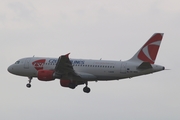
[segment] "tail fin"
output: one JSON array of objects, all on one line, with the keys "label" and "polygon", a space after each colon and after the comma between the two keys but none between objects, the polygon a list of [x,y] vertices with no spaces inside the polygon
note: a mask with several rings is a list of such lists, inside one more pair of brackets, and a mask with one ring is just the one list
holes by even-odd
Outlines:
[{"label": "tail fin", "polygon": [[161,41],[163,37],[163,33],[156,33],[152,35],[152,36],[142,47],[130,60],[130,61],[141,62],[148,62],[152,64],[154,64],[154,63],[156,59],[157,54],[161,43]]}]

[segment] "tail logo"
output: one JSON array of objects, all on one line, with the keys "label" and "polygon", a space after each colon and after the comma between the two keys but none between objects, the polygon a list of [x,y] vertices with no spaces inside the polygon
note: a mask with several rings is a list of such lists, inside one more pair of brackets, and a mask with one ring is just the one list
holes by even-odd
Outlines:
[{"label": "tail logo", "polygon": [[32,63],[32,64],[37,71],[43,69],[44,64],[46,60],[44,59],[39,59],[41,60],[37,60]]},{"label": "tail logo", "polygon": [[162,34],[156,34],[150,38],[140,50],[139,55],[138,53],[138,58],[141,60],[147,62],[151,62],[149,63],[154,64],[156,58],[160,45],[162,38]]}]

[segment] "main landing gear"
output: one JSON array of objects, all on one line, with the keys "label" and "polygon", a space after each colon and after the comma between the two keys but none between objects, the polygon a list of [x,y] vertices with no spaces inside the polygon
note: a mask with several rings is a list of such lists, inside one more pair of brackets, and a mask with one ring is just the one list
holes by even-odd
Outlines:
[{"label": "main landing gear", "polygon": [[89,93],[90,92],[90,88],[88,86],[88,82],[84,83],[87,85],[83,88],[83,90],[85,93]]},{"label": "main landing gear", "polygon": [[31,83],[32,77],[27,77],[29,78],[28,82],[30,83],[26,84],[26,87],[29,88],[31,87]]}]

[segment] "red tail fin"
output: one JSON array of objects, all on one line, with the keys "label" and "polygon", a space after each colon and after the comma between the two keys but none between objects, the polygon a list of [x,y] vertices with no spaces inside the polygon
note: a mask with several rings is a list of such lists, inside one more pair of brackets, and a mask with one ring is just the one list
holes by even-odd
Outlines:
[{"label": "red tail fin", "polygon": [[148,62],[152,64],[154,64],[154,63],[156,59],[157,54],[160,46],[163,35],[163,33],[155,33],[142,47],[130,60],[133,61]]}]

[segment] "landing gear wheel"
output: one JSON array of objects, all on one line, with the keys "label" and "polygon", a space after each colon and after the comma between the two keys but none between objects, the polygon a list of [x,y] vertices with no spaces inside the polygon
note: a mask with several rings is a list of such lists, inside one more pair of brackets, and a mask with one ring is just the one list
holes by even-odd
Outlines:
[{"label": "landing gear wheel", "polygon": [[31,86],[31,84],[29,83],[25,85],[27,86],[25,87],[30,88]]},{"label": "landing gear wheel", "polygon": [[26,84],[26,87],[29,88],[31,87],[31,83],[32,77],[27,77],[29,78],[28,82],[30,83]]},{"label": "landing gear wheel", "polygon": [[86,87],[83,88],[83,90],[85,93],[89,93],[90,92],[90,88],[86,86]]}]

